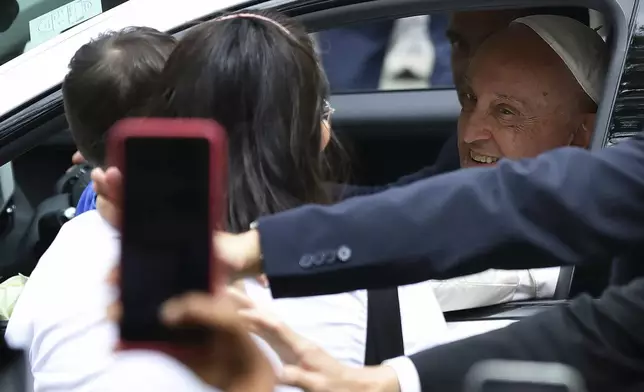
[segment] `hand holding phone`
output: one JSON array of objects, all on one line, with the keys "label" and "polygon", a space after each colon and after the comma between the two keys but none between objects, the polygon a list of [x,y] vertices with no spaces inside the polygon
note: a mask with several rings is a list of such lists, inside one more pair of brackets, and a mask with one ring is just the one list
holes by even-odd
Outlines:
[{"label": "hand holding phone", "polygon": [[223,272],[216,261],[212,245],[212,232],[223,227],[224,219],[226,163],[226,142],[224,130],[215,121],[194,119],[152,119],[134,118],[121,121],[110,130],[108,145],[108,164],[118,167],[123,176],[123,204],[121,222],[121,252],[120,281],[122,312],[120,332],[123,347],[147,345],[151,343],[181,343],[202,341],[205,333],[196,328],[167,329],[160,321],[159,308],[166,300],[188,292],[215,292],[218,284],[224,282]]}]

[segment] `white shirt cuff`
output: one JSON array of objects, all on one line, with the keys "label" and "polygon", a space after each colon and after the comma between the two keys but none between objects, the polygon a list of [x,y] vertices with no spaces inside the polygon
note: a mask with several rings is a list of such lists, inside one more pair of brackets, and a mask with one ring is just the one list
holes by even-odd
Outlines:
[{"label": "white shirt cuff", "polygon": [[402,356],[388,360],[383,362],[383,364],[392,368],[395,372],[397,376],[400,390],[400,392],[422,392],[421,384],[417,370],[410,358]]},{"label": "white shirt cuff", "polygon": [[552,267],[548,268],[530,269],[529,272],[534,280],[536,287],[536,298],[541,299],[553,298],[556,289],[560,272],[560,267]]}]

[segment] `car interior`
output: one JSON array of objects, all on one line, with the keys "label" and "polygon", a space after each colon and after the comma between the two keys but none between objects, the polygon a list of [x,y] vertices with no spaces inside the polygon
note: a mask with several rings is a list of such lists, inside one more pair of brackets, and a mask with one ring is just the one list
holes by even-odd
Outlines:
[{"label": "car interior", "polygon": [[[0,159],[2,184],[8,184],[0,189],[0,282],[18,273],[29,275],[64,223],[73,217],[73,209],[89,179],[90,166],[84,165],[71,166],[71,156],[76,150],[65,120],[60,88],[56,87],[0,118]],[[460,107],[454,88],[416,90],[340,92],[332,95],[331,102],[336,111],[333,118],[333,128],[351,154],[353,183],[369,185],[387,184],[433,163],[446,140],[455,133]],[[382,19],[394,19],[464,9],[517,8],[535,6],[535,0],[479,1],[376,0],[370,1],[334,1],[264,2],[253,7],[275,7],[289,15],[300,19],[312,32]],[[598,10],[610,26],[607,41],[611,47],[612,57],[603,100],[598,113],[592,149],[602,148],[632,134],[627,125],[615,126],[613,107],[618,90],[624,59],[629,47],[630,25],[637,0],[596,0],[592,1],[547,1],[548,5],[579,5]],[[554,298],[550,300],[525,301],[446,313],[448,321],[503,319],[520,319],[554,306],[565,306],[569,299],[581,293],[599,294],[606,287],[609,266],[601,266],[588,269],[565,267],[560,276]],[[177,27],[172,33],[179,34],[191,25]]]}]

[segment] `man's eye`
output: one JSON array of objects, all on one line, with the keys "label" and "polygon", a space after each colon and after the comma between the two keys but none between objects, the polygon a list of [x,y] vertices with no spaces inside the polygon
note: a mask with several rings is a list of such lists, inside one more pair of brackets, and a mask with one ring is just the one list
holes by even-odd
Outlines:
[{"label": "man's eye", "polygon": [[499,112],[503,115],[514,115],[515,113],[509,109],[507,108],[500,108]]}]

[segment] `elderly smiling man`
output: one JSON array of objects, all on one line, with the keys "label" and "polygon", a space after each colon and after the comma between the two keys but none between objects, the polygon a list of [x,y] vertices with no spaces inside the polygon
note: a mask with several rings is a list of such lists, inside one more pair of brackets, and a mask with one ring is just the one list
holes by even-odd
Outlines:
[{"label": "elderly smiling man", "polygon": [[[551,149],[564,146],[588,147],[590,141],[608,59],[606,44],[595,31],[575,20],[560,16],[550,16],[541,18],[521,18],[503,31],[491,36],[475,52],[459,84],[459,98],[462,108],[458,123],[458,149],[461,168],[492,165],[502,158],[515,159],[532,157]],[[455,310],[535,297],[540,298],[553,296],[559,274],[559,267],[518,271],[491,270],[469,276],[434,282],[434,291],[444,311]]]},{"label": "elderly smiling man", "polygon": [[515,159],[535,156],[545,151],[558,147],[571,145],[586,148],[589,143],[601,90],[607,56],[604,42],[594,31],[572,20],[567,20],[568,28],[574,30],[575,36],[564,36],[563,24],[557,24],[563,17],[551,16],[540,24],[551,24],[545,27],[530,19],[515,23],[505,31],[489,38],[479,49],[470,63],[460,94],[462,109],[458,124],[459,152],[462,167],[469,167],[494,164],[501,158]]}]

